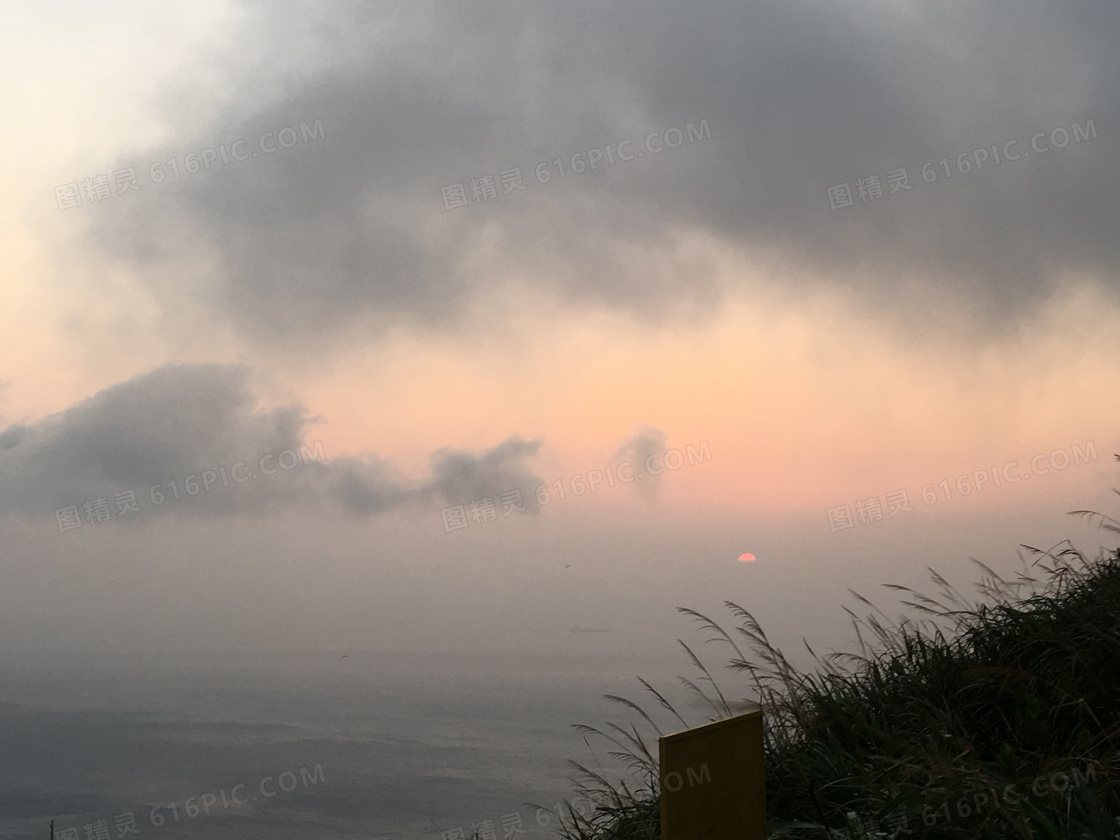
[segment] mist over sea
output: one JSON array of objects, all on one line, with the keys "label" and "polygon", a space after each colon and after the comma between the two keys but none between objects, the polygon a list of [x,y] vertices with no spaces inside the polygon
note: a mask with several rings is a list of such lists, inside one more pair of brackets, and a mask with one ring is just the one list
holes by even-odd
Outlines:
[{"label": "mist over sea", "polygon": [[[228,838],[440,838],[443,832],[490,820],[499,839],[518,814],[524,838],[551,836],[558,818],[539,816],[526,802],[551,807],[574,792],[566,759],[594,760],[573,724],[627,719],[620,707],[601,698],[608,693],[640,698],[636,675],[667,681],[677,664],[608,656],[550,657],[430,654],[412,655],[331,651],[203,656],[196,654],[97,658],[78,663],[5,664],[0,667],[0,838],[47,838],[51,818],[61,840],[70,828],[83,840],[90,825],[94,840]],[[595,752],[604,763],[606,750],[600,742]]]}]

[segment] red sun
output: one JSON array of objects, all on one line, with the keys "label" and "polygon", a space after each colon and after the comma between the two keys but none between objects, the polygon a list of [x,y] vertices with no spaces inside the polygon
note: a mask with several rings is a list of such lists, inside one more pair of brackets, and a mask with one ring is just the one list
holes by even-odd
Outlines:
[{"label": "red sun", "polygon": [[745,563],[752,562],[756,560],[755,555],[748,553],[744,553],[738,558],[740,562]]}]

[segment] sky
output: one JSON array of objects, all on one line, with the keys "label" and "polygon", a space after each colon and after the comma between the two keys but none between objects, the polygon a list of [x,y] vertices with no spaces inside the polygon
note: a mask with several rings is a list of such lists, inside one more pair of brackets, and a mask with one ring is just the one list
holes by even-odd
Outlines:
[{"label": "sky", "polygon": [[931,565],[967,591],[978,576],[970,557],[1012,576],[1030,552],[1071,540],[1090,557],[1109,539],[1073,509],[1116,515],[1120,289],[1118,110],[1120,7],[1110,0],[968,4],[759,2],[334,2],[8,3],[0,14],[0,106],[9,117],[0,179],[0,543],[0,657],[35,662],[157,651],[331,650],[662,655],[688,669],[674,639],[703,641],[678,606],[732,622],[723,602],[742,604],[792,655],[804,636],[819,650],[850,648],[849,589],[900,615],[883,583],[923,586]]}]

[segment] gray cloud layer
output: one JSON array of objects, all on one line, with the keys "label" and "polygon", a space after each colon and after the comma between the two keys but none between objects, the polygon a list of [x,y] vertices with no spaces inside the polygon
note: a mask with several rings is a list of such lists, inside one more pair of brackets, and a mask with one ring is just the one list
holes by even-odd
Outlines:
[{"label": "gray cloud layer", "polygon": [[[540,442],[511,438],[479,456],[446,448],[432,454],[430,477],[411,480],[397,473],[390,463],[376,458],[335,458],[316,447],[303,406],[295,405],[264,412],[254,411],[243,368],[214,365],[186,366],[168,365],[101,392],[63,412],[31,425],[14,425],[0,432],[0,513],[50,514],[52,510],[103,496],[115,514],[114,493],[134,489],[141,512],[112,517],[126,523],[165,513],[225,516],[243,512],[337,510],[361,517],[409,505],[464,502],[520,488],[527,511],[539,510],[531,490],[540,482],[524,464],[539,448]],[[192,475],[201,486],[203,471],[224,468],[227,476],[241,476],[246,481],[212,479],[209,488],[189,498],[185,480]],[[148,490],[159,483],[165,502],[153,505]],[[281,470],[294,456],[280,456],[287,449],[299,456],[297,464]],[[172,503],[171,480],[182,498]],[[233,473],[237,461],[246,464]]]},{"label": "gray cloud layer", "polygon": [[613,458],[629,460],[632,465],[632,473],[642,475],[642,479],[631,484],[632,491],[649,497],[656,496],[661,484],[661,473],[647,473],[646,464],[652,455],[662,456],[667,450],[666,438],[664,432],[652,426],[640,425],[629,439],[624,442],[614,454]]},{"label": "gray cloud layer", "polygon": [[[663,248],[683,230],[701,229],[773,262],[786,286],[807,269],[857,289],[870,308],[924,320],[973,311],[992,336],[1018,321],[1055,291],[1063,271],[1093,271],[1114,293],[1120,258],[1117,143],[1120,7],[1112,0],[867,7],[842,14],[829,6],[773,0],[543,3],[503,0],[489,3],[335,4],[328,13],[303,5],[258,5],[253,24],[266,45],[259,77],[243,77],[219,119],[181,132],[171,144],[130,154],[121,165],[169,158],[243,137],[252,151],[260,133],[322,118],[326,138],[135,192],[101,207],[92,234],[99,247],[141,268],[157,293],[170,295],[187,277],[211,308],[263,339],[336,332],[339,324],[401,321],[433,328],[462,327],[468,303],[497,279],[511,277],[570,302],[595,302],[657,319],[687,304],[710,308],[720,297],[707,263],[665,264]],[[709,120],[712,139],[579,174],[537,183],[534,165],[630,138],[638,149],[647,133]],[[1025,152],[1033,134],[1093,119],[1099,138],[962,175],[956,156],[1012,140]],[[520,165],[528,189],[447,213],[440,187]],[[883,199],[832,212],[826,188],[875,174],[885,186]],[[264,80],[289,49],[320,58],[319,67],[287,79],[284,94],[261,101]],[[906,166],[913,189],[887,196],[885,172]],[[950,160],[953,177],[923,182],[923,163]]]}]

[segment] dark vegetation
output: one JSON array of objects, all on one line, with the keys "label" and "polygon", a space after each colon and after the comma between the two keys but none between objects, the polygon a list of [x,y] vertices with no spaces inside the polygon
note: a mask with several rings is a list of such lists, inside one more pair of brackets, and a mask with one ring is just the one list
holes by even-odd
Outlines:
[{"label": "dark vegetation", "polygon": [[[870,840],[874,838],[1037,838],[1120,839],[1120,548],[1088,560],[1068,543],[1047,551],[1031,548],[1017,579],[1005,580],[980,562],[979,601],[970,603],[932,569],[935,597],[892,584],[914,616],[894,624],[866,598],[851,594],[873,611],[862,619],[851,612],[860,652],[812,656],[818,667],[803,673],[791,665],[745,608],[726,602],[734,626],[730,633],[708,617],[681,607],[730,658],[727,667],[749,675],[765,721],[767,818],[770,838]],[[610,757],[625,763],[640,782],[630,787],[576,762],[578,794],[595,802],[595,810],[582,814],[571,808],[560,835],[567,840],[654,840],[659,834],[656,738],[644,736],[637,725],[578,728],[608,741]],[[737,713],[698,656],[681,642],[702,678],[681,683],[711,705],[710,721]],[[611,697],[641,718],[641,728],[664,734],[640,705],[623,697]],[[684,729],[707,721],[686,722],[663,696],[643,679],[642,684]],[[1120,522],[1085,510],[1075,513],[1097,518],[1105,530],[1120,534]]]}]

